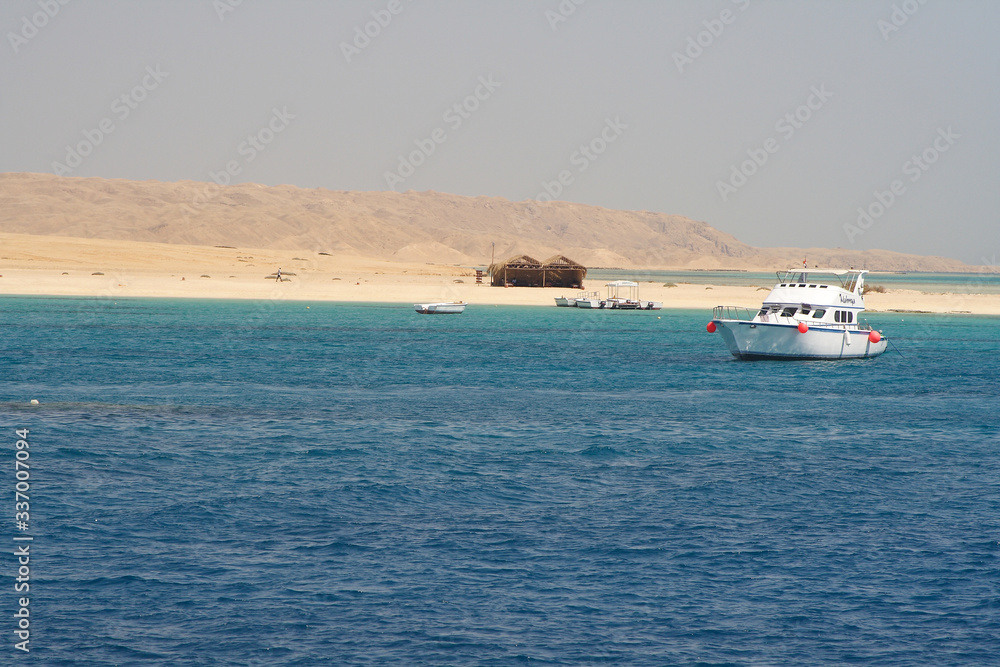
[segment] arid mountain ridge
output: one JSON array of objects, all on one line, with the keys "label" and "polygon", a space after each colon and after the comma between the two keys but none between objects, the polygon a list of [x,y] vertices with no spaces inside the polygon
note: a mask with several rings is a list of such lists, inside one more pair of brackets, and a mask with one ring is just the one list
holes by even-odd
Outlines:
[{"label": "arid mountain ridge", "polygon": [[470,197],[433,192],[362,192],[248,184],[225,186],[193,181],[169,182],[69,177],[29,173],[0,173],[0,228],[1,232],[211,246],[287,249],[411,262],[475,265],[522,253],[541,259],[560,253],[591,267],[703,269],[775,269],[794,265],[807,256],[811,265],[852,266],[887,271],[971,271],[976,268],[954,259],[911,255],[882,250],[856,251],[840,249],[756,248],[706,224],[680,216],[644,211],[623,211],[567,202],[514,202],[498,197]]}]

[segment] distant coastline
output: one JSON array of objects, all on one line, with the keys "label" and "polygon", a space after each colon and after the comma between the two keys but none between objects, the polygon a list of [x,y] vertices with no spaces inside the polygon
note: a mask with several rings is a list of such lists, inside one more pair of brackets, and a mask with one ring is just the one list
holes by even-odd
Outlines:
[{"label": "distant coastline", "polygon": [[334,256],[352,255],[386,261],[475,266],[523,254],[541,259],[562,254],[585,266],[622,270],[656,266],[688,270],[744,272],[785,269],[807,257],[810,265],[856,267],[885,271],[977,271],[976,267],[951,258],[913,255],[891,251],[832,248],[754,247],[704,222],[666,213],[609,209],[563,201],[512,201],[499,197],[469,197],[437,192],[405,192],[335,191],[248,183],[210,187],[210,196],[205,196],[206,182],[168,182],[55,176],[50,174],[4,173],[0,175],[0,232],[214,247],[221,249],[268,248]]}]

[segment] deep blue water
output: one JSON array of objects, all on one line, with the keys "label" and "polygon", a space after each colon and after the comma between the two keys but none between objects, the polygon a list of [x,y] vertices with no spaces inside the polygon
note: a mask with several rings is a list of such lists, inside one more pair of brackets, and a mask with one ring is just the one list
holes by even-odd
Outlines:
[{"label": "deep blue water", "polygon": [[6,297],[0,331],[6,494],[13,515],[15,428],[30,428],[31,520],[28,534],[8,522],[0,663],[16,657],[13,536],[31,534],[31,659],[45,665],[591,665],[994,665],[1000,652],[1000,320],[980,316],[868,315],[900,348],[874,360],[835,362],[739,362],[704,327],[708,311],[613,312],[550,308],[470,306],[463,316],[418,316],[409,306]]}]

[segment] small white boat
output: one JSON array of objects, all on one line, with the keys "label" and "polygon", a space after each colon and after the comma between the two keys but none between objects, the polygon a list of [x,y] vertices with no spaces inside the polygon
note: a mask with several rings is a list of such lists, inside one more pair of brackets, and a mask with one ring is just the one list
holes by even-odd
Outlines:
[{"label": "small white boat", "polygon": [[580,306],[579,304],[580,300],[595,299],[600,303],[599,292],[592,292],[582,291],[574,297],[563,297],[563,296],[555,298],[556,305],[562,307],[582,307],[586,308],[592,306],[588,305]]},{"label": "small white boat", "polygon": [[464,312],[467,303],[461,302],[440,302],[432,303],[414,304],[415,312],[423,314],[459,314]]},{"label": "small white boat", "polygon": [[586,309],[598,309],[603,307],[604,303],[602,300],[595,296],[590,296],[588,297],[576,299],[576,307]]},{"label": "small white boat", "polygon": [[661,302],[649,301],[641,301],[638,297],[638,283],[632,281],[618,280],[607,284],[609,296],[602,307],[617,310],[659,310],[663,307]]},{"label": "small white boat", "polygon": [[732,354],[739,359],[777,358],[782,359],[834,359],[875,357],[885,351],[888,341],[880,332],[861,322],[860,315],[864,310],[863,289],[865,270],[815,269],[779,271],[778,281],[756,314],[744,307],[717,306],[706,329],[711,333],[718,331]]}]

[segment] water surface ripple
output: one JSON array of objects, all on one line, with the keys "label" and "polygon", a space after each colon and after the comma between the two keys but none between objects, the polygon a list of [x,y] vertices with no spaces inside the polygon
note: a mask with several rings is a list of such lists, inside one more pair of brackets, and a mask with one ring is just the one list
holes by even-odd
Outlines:
[{"label": "water surface ripple", "polygon": [[31,430],[32,653],[45,664],[334,665],[614,665],[994,664],[1000,651],[1000,425],[1000,345],[996,317],[870,315],[901,349],[875,360],[842,362],[738,362],[704,328],[709,312],[613,313],[550,308],[470,306],[463,316],[419,316],[404,306],[190,301],[4,298],[2,408],[12,463],[15,427]]}]

